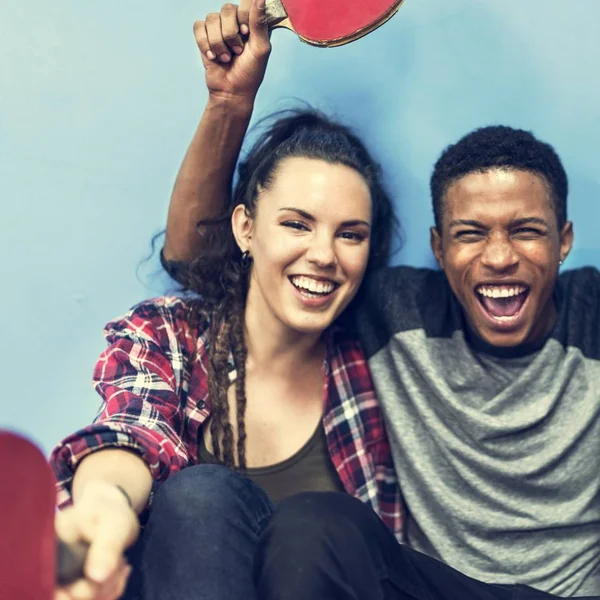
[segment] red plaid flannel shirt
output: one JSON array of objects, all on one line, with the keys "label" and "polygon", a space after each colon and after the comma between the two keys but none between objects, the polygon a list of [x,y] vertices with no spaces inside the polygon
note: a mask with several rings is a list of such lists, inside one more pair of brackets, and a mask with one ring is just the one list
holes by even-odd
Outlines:
[{"label": "red plaid flannel shirt", "polygon": [[[108,447],[128,448],[138,453],[149,466],[155,485],[181,469],[197,463],[197,443],[202,425],[210,414],[207,379],[207,324],[193,330],[186,319],[187,306],[182,298],[164,297],[143,302],[121,317],[109,323],[104,332],[109,346],[101,355],[94,372],[94,384],[104,403],[94,423],[66,438],[52,451],[51,462],[57,478],[58,504],[62,506],[70,501],[70,486],[77,464],[91,452]],[[402,538],[403,504],[382,419],[365,357],[358,343],[340,328],[332,328],[329,332],[324,371],[326,375],[324,425],[330,456],[346,491],[371,506],[398,538]]]}]

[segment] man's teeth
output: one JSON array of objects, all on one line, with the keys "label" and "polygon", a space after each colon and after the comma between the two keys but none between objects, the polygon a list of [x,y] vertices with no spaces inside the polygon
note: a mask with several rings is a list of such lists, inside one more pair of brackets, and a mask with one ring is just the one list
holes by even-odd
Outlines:
[{"label": "man's teeth", "polygon": [[333,282],[327,281],[317,280],[304,276],[291,277],[291,281],[295,287],[307,292],[321,294],[327,294],[332,292],[336,286]]},{"label": "man's teeth", "polygon": [[494,285],[492,286],[479,286],[476,291],[481,295],[492,298],[503,298],[515,296],[525,292],[528,289],[524,286],[504,286]]}]

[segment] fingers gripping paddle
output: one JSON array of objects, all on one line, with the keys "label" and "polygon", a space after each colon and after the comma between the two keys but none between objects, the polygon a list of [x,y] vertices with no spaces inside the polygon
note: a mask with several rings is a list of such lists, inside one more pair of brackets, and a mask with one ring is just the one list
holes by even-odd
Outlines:
[{"label": "fingers gripping paddle", "polygon": [[54,523],[55,511],[55,487],[53,474],[45,458],[38,448],[27,440],[13,433],[0,431],[0,463],[2,467],[2,491],[0,495],[0,591],[2,598],[25,600],[52,600],[57,579],[60,583],[72,581],[81,575],[85,556],[86,545],[67,546],[57,542]]},{"label": "fingers gripping paddle", "polygon": [[302,41],[315,46],[330,47],[342,45],[363,37],[390,19],[398,10],[404,0],[266,0],[266,8],[267,22],[270,28],[284,27],[296,33]]},{"label": "fingers gripping paddle", "polygon": [[57,554],[56,559],[56,582],[60,587],[71,583],[84,576],[83,569],[89,547],[87,543],[81,542],[74,544],[65,544],[62,540],[58,539],[56,547]]}]

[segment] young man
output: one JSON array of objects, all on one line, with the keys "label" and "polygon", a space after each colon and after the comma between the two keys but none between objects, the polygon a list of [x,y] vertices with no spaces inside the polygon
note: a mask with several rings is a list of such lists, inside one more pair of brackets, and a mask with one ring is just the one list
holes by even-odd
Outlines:
[{"label": "young man", "polygon": [[[594,267],[557,274],[573,243],[573,226],[567,219],[567,177],[555,150],[526,132],[505,127],[488,127],[473,132],[445,150],[435,166],[430,183],[436,224],[431,231],[431,246],[442,271],[401,267],[385,269],[367,282],[353,314],[359,337],[367,355],[386,419],[397,472],[407,507],[405,546],[401,546],[351,500],[301,496],[283,504],[267,532],[273,552],[268,565],[283,580],[280,598],[532,598],[556,595],[600,598],[600,274]],[[195,26],[205,68],[210,100],[175,184],[163,253],[168,268],[202,250],[196,222],[223,213],[235,164],[270,50],[257,1],[251,10],[248,42],[241,43],[248,17],[230,5]]]}]

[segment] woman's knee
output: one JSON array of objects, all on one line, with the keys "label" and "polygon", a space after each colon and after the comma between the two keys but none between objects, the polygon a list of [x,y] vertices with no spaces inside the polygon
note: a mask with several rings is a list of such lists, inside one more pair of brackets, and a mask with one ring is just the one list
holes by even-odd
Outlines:
[{"label": "woman's knee", "polygon": [[187,468],[171,476],[156,492],[143,540],[142,565],[144,585],[148,598],[196,598],[199,587],[203,585],[204,597],[248,597],[247,593],[227,592],[239,588],[244,590],[251,585],[252,562],[258,537],[273,510],[266,494],[245,477],[225,467],[213,465],[200,465]]},{"label": "woman's knee", "polygon": [[184,520],[188,518],[197,521],[198,516],[215,515],[234,512],[246,501],[252,496],[257,496],[257,489],[253,489],[251,483],[241,475],[225,467],[217,465],[198,465],[184,469],[168,478],[156,491],[152,504],[151,517],[169,515],[170,519]]}]

